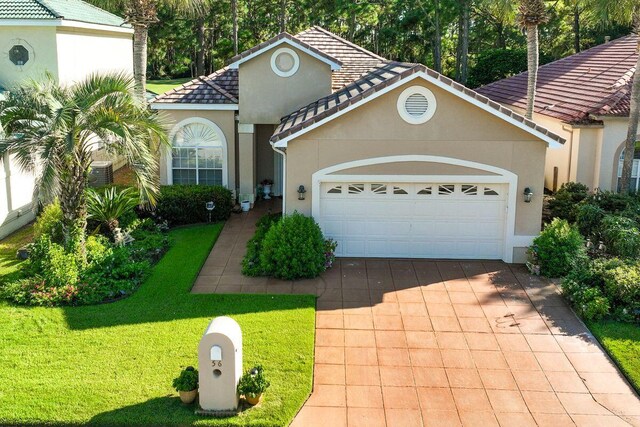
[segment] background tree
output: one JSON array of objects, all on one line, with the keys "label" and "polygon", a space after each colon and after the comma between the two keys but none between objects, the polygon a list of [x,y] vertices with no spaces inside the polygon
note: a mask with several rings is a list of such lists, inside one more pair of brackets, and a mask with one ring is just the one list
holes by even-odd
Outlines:
[{"label": "background tree", "polygon": [[538,26],[547,22],[548,18],[545,5],[543,0],[521,0],[517,21],[521,28],[525,29],[527,36],[528,68],[528,81],[526,118],[532,119],[534,110],[539,59],[539,51]]},{"label": "background tree", "polygon": [[58,198],[63,214],[62,228],[65,244],[68,249],[78,248],[83,251],[87,214],[85,189],[88,183],[93,151],[101,145],[110,153],[125,157],[136,178],[142,200],[154,205],[158,188],[157,177],[157,163],[153,148],[159,143],[168,143],[165,131],[155,112],[147,108],[134,93],[134,82],[130,77],[119,74],[91,75],[85,80],[70,87],[62,87],[50,76],[42,82],[30,81],[10,93],[8,99],[0,104],[0,122],[5,133],[0,142],[0,156],[13,155],[21,169],[34,173],[36,177],[36,191],[40,199],[48,201]]}]

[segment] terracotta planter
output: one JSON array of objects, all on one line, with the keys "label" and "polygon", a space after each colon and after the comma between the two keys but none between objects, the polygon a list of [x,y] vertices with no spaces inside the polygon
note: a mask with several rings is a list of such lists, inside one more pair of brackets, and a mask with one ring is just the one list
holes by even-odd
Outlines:
[{"label": "terracotta planter", "polygon": [[255,397],[251,397],[247,395],[245,395],[245,399],[250,405],[254,406],[259,403],[261,398],[261,394],[260,394]]},{"label": "terracotta planter", "polygon": [[185,404],[190,404],[194,402],[196,398],[197,394],[197,389],[193,389],[195,390],[187,391],[180,391],[179,394],[181,401]]}]

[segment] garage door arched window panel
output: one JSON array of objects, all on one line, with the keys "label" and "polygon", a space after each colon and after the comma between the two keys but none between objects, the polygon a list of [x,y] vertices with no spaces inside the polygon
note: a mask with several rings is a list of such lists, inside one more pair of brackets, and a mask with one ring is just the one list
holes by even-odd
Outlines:
[{"label": "garage door arched window panel", "polygon": [[494,189],[489,187],[484,187],[484,192],[483,192],[485,196],[497,196],[501,195]]},{"label": "garage door arched window panel", "polygon": [[341,194],[342,192],[342,185],[337,185],[328,189],[327,192],[329,194]]},{"label": "garage door arched window panel", "polygon": [[475,185],[462,185],[461,188],[462,193],[469,196],[478,195],[478,187]]},{"label": "garage door arched window panel", "polygon": [[419,195],[432,195],[432,186],[428,186],[421,189],[416,193]]},{"label": "garage door arched window panel", "polygon": [[222,131],[213,123],[203,119],[192,119],[177,126],[173,132],[171,140],[172,144],[170,160],[169,159],[170,181],[173,184],[226,185],[226,143]]},{"label": "garage door arched window panel", "polygon": [[385,184],[381,184],[373,183],[375,184],[371,184],[371,190],[373,194],[379,194],[379,195],[388,193],[387,192],[387,187]]},{"label": "garage door arched window panel", "polygon": [[438,194],[441,195],[449,195],[454,193],[455,191],[455,185],[451,184],[447,184],[443,185],[439,185],[438,188]]},{"label": "garage door arched window panel", "polygon": [[436,98],[432,91],[422,86],[411,86],[403,91],[398,98],[397,105],[398,112],[403,120],[410,124],[421,124],[425,123],[431,119],[435,113],[437,105]]},{"label": "garage door arched window panel", "polygon": [[364,184],[349,184],[348,187],[348,194],[360,194],[364,192],[365,186]]},{"label": "garage door arched window panel", "polygon": [[408,193],[404,188],[396,186],[394,186],[393,189],[393,194],[396,195],[407,195]]}]

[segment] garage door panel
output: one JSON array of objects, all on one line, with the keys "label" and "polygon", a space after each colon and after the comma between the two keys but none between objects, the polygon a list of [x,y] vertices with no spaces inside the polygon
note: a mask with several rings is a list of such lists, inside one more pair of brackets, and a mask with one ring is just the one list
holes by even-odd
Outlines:
[{"label": "garage door panel", "polygon": [[[477,184],[377,183],[326,183],[321,185],[319,212],[316,218],[326,235],[338,241],[337,256],[437,258],[476,258],[499,259],[503,256],[507,187],[503,184]],[[339,186],[343,189],[341,193],[328,193],[329,189]],[[430,188],[431,192],[425,192],[424,188]],[[353,189],[353,193],[349,193],[346,189]],[[403,194],[393,194],[395,190]]]}]

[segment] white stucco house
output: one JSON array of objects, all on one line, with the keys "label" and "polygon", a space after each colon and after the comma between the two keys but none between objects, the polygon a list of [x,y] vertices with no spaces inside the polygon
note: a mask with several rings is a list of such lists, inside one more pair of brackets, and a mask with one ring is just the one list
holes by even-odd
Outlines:
[{"label": "white stucco house", "polygon": [[[62,84],[71,84],[80,80],[92,73],[115,71],[133,73],[133,30],[119,17],[79,0],[0,0],[0,95],[29,78],[41,78],[48,72]],[[3,158],[0,164],[0,239],[33,219],[32,198],[34,181],[32,175],[24,173],[14,165],[10,158]]]},{"label": "white stucco house", "polygon": [[[639,40],[637,35],[630,35],[597,46],[579,53],[545,65],[539,68],[534,121],[564,138],[567,142],[563,146],[549,149],[546,157],[545,176],[545,188],[555,190],[564,183],[572,181],[580,182],[592,189],[617,191],[621,174],[623,150],[628,128],[631,87],[638,55]],[[482,87],[476,90],[491,99],[515,111],[523,112],[526,108],[527,72]],[[632,177],[632,185],[636,190],[640,190],[640,150],[636,149]]]}]

